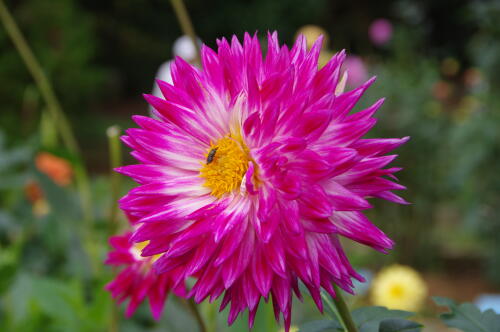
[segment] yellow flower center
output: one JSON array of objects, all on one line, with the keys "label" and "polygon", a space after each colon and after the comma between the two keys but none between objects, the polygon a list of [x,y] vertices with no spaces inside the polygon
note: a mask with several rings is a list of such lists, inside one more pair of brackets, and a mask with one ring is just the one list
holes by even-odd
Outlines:
[{"label": "yellow flower center", "polygon": [[231,192],[240,187],[242,179],[247,171],[249,159],[248,154],[248,150],[243,143],[241,139],[237,140],[230,135],[217,141],[216,144],[212,144],[206,155],[207,159],[203,162],[203,166],[200,170],[200,176],[205,178],[204,185],[212,190],[211,194],[219,198],[224,194]]},{"label": "yellow flower center", "polygon": [[390,291],[389,291],[391,296],[395,298],[399,298],[403,296],[404,292],[404,288],[402,285],[398,284],[395,284],[391,286]]},{"label": "yellow flower center", "polygon": [[134,243],[132,250],[133,254],[137,260],[144,260],[151,259],[151,263],[153,263],[158,259],[160,258],[162,254],[157,254],[150,257],[145,257],[141,256],[142,251],[149,243],[149,241],[144,241],[142,242]]}]

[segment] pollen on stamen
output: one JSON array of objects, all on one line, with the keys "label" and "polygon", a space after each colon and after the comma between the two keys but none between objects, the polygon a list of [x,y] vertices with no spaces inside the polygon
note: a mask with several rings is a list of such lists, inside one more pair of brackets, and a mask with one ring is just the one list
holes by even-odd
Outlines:
[{"label": "pollen on stamen", "polygon": [[[243,143],[238,141],[233,138],[228,136],[221,139],[211,145],[207,152],[206,157],[212,160],[208,163],[203,163],[203,166],[200,170],[200,176],[205,178],[204,186],[212,189],[211,194],[219,198],[226,193],[231,192],[239,188],[242,180],[248,168],[249,157],[245,150]],[[215,149],[216,153],[212,153]]]}]

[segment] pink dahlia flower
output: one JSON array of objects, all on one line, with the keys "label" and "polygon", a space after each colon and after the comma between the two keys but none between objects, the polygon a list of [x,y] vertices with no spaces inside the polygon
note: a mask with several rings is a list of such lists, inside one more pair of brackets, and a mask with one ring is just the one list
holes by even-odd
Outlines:
[{"label": "pink dahlia flower", "polygon": [[345,60],[343,65],[347,74],[347,81],[349,86],[354,87],[358,87],[366,81],[368,77],[368,72],[367,67],[365,63],[361,57],[357,56],[348,56]]},{"label": "pink dahlia flower", "polygon": [[161,316],[162,311],[169,291],[173,288],[175,294],[181,296],[185,295],[184,285],[177,281],[181,280],[182,275],[175,275],[175,271],[159,275],[152,269],[152,265],[157,257],[141,257],[141,249],[148,243],[138,243],[134,244],[129,240],[132,234],[129,232],[123,235],[111,237],[110,243],[114,250],[109,253],[106,264],[117,266],[125,266],[116,278],[105,287],[119,303],[129,299],[128,305],[126,309],[126,316],[129,317],[133,314],[138,306],[148,297],[153,317],[158,320]]},{"label": "pink dahlia flower", "polygon": [[387,43],[391,40],[393,32],[393,27],[390,21],[386,19],[380,18],[372,22],[369,28],[369,36],[371,40],[375,45],[379,46],[383,45]]},{"label": "pink dahlia flower", "polygon": [[141,252],[143,256],[162,255],[152,265],[160,276],[175,270],[180,279],[195,278],[196,282],[187,295],[199,303],[209,296],[211,301],[223,295],[221,310],[230,304],[229,325],[244,309],[249,309],[249,323],[251,327],[260,301],[272,299],[277,320],[283,314],[286,330],[290,327],[292,291],[300,298],[299,281],[305,284],[321,311],[322,305],[320,293],[321,287],[335,297],[332,283],[351,293],[353,285],[350,278],[362,279],[351,266],[339,242],[340,235],[385,252],[393,246],[393,242],[364,216],[363,210],[371,208],[368,197],[377,197],[399,203],[406,202],[391,191],[405,188],[389,180],[400,168],[384,168],[397,156],[385,154],[409,139],[361,139],[377,123],[373,116],[384,100],[360,112],[349,114],[363,93],[375,80],[370,80],[355,90],[344,93],[337,87],[345,52],[338,53],[319,71],[317,62],[321,47],[320,38],[308,52],[305,39],[300,36],[291,49],[279,45],[276,32],[268,35],[268,51],[264,59],[256,36],[245,35],[243,45],[235,38],[218,40],[217,52],[204,45],[202,49],[203,70],[197,69],[178,57],[172,65],[173,84],[157,81],[164,98],[146,95],[146,99],[156,110],[157,120],[141,116],[134,117],[140,129],[129,129],[122,140],[133,149],[132,154],[141,164],[122,167],[118,171],[135,179],[140,185],[129,192],[120,202],[121,208],[135,219],[138,227],[130,239],[135,242],[150,241]]}]

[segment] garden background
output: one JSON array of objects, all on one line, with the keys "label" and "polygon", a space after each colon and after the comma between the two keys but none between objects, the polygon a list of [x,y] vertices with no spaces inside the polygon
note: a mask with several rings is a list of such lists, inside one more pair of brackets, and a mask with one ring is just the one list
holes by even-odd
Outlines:
[{"label": "garden background", "polygon": [[[113,165],[134,163],[126,148],[119,152],[116,137],[122,130],[133,126],[131,114],[147,114],[148,108],[141,95],[152,90],[155,75],[160,65],[173,57],[173,44],[182,33],[170,3],[165,0],[122,0],[108,1],[86,0],[9,0],[6,4],[52,84],[77,139],[79,150],[69,149],[51,111],[47,107],[37,86],[4,28],[0,29],[0,330],[5,331],[195,331],[196,324],[181,302],[171,298],[160,322],[154,322],[144,304],[132,319],[123,319],[122,307],[115,309],[109,294],[103,288],[116,272],[103,264],[109,247],[107,237],[126,225],[125,218],[116,209],[116,200],[134,184],[110,171]],[[477,301],[481,295],[500,292],[500,74],[500,2],[463,0],[432,1],[386,0],[377,1],[221,0],[186,0],[186,4],[198,37],[212,48],[217,38],[257,31],[263,40],[268,30],[278,30],[281,41],[290,45],[301,27],[312,24],[323,28],[329,37],[324,52],[325,56],[345,48],[351,56],[351,87],[360,84],[355,81],[377,75],[377,83],[367,91],[358,110],[385,95],[387,99],[378,115],[379,121],[370,135],[381,137],[411,136],[411,140],[398,150],[398,165],[405,167],[398,177],[409,189],[401,195],[412,204],[404,207],[376,200],[369,217],[398,244],[388,256],[345,242],[347,253],[355,267],[372,276],[383,267],[396,263],[410,266],[420,272],[431,295],[447,296],[460,301]],[[427,331],[447,331],[432,317],[440,310],[429,298],[416,318],[426,324]],[[259,310],[255,331],[279,331],[268,305]],[[293,324],[297,325],[319,317],[307,297],[304,304],[296,305]],[[370,32],[373,23],[382,18],[391,28],[387,41],[377,41]],[[89,205],[80,203],[82,164],[88,173]],[[370,289],[359,286],[359,296],[348,299],[353,306],[370,303]],[[216,331],[240,331],[248,329],[241,318],[229,329],[219,316]],[[63,158],[71,167],[49,171],[42,164],[57,164],[51,156]],[[215,307],[202,304],[202,315],[214,316]]]}]

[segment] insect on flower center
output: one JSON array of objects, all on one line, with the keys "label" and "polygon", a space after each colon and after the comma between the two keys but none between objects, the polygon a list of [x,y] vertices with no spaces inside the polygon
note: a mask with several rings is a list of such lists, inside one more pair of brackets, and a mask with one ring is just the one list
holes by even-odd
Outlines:
[{"label": "insect on flower center", "polygon": [[224,194],[232,191],[240,187],[242,179],[247,171],[249,159],[247,150],[242,141],[232,138],[230,135],[217,141],[216,144],[212,144],[206,155],[206,161],[203,162],[203,166],[200,171],[200,176],[205,178],[204,186],[212,189],[212,196],[220,197]]}]

